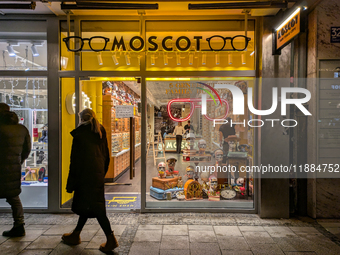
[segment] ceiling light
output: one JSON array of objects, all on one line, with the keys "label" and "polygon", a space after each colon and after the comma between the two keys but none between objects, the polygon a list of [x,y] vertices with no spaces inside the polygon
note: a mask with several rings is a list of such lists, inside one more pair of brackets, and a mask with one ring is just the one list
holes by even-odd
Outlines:
[{"label": "ceiling light", "polygon": [[151,65],[155,65],[155,60],[156,58],[154,54],[152,55],[151,56]]},{"label": "ceiling light", "polygon": [[38,52],[36,47],[33,43],[31,47],[32,54],[34,57],[38,57],[39,56],[39,52]]},{"label": "ceiling light", "polygon": [[303,6],[303,10],[307,10],[309,8],[307,6]]},{"label": "ceiling light", "polygon": [[245,53],[242,53],[241,56],[241,61],[244,66],[246,63],[246,57]]},{"label": "ceiling light", "polygon": [[112,58],[114,62],[115,65],[118,65],[119,63],[118,59],[116,55],[116,51],[112,56]]},{"label": "ceiling light", "polygon": [[203,53],[202,56],[202,65],[206,65],[206,53]]},{"label": "ceiling light", "polygon": [[166,54],[163,55],[164,59],[164,65],[168,65],[168,55]]},{"label": "ceiling light", "polygon": [[220,57],[219,53],[216,53],[215,56],[215,61],[216,65],[219,65],[220,63]]},{"label": "ceiling light", "polygon": [[13,57],[17,55],[16,54],[14,51],[13,46],[10,45],[10,43],[7,47],[7,49],[9,56]]},{"label": "ceiling light", "polygon": [[97,57],[98,63],[99,65],[103,65],[103,62],[101,52],[99,52],[98,54],[97,52]]},{"label": "ceiling light", "polygon": [[189,65],[193,65],[194,54],[193,53],[189,53]]},{"label": "ceiling light", "polygon": [[177,54],[176,55],[176,59],[177,65],[181,65],[181,58],[179,53]]},{"label": "ceiling light", "polygon": [[228,57],[228,64],[231,65],[232,63],[232,56],[229,52]]},{"label": "ceiling light", "polygon": [[126,53],[125,55],[126,65],[130,65],[131,63],[130,58],[131,58],[129,53]]}]

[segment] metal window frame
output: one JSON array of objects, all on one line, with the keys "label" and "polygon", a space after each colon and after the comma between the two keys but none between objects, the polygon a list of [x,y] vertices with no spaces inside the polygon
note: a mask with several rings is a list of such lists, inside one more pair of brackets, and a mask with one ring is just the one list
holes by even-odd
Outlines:
[{"label": "metal window frame", "polygon": [[[81,53],[75,52],[75,69],[71,71],[61,71],[59,62],[60,56],[60,21],[66,21],[66,17],[56,17],[53,15],[8,15],[0,17],[0,20],[41,20],[47,22],[48,67],[48,71],[12,71],[0,70],[0,76],[43,76],[48,78],[48,106],[49,130],[49,152],[48,156],[49,168],[49,177],[50,181],[48,187],[48,209],[28,209],[24,212],[67,213],[71,213],[70,208],[61,208],[61,139],[60,86],[61,78],[74,78],[76,95],[79,99],[79,82],[82,77],[141,77],[141,94],[142,104],[141,111],[145,117],[147,112],[146,89],[146,78],[155,77],[248,77],[260,78],[260,64],[262,39],[261,24],[262,17],[251,17],[255,22],[255,50],[256,54],[255,65],[255,70],[245,71],[146,71],[146,61],[145,54],[142,55],[141,62],[140,71],[81,71]],[[141,197],[141,210],[136,210],[142,213],[153,212],[196,212],[253,213],[258,213],[259,203],[258,195],[259,191],[258,179],[255,179],[254,188],[254,208],[250,209],[216,208],[146,208],[146,147],[147,133],[146,118],[142,118],[141,123]],[[74,34],[79,37],[81,33],[80,21],[99,21],[108,20],[112,21],[129,20],[139,20],[142,24],[142,31],[146,36],[145,25],[147,21],[157,20],[168,21],[174,20],[179,21],[230,20],[244,20],[244,16],[240,15],[226,16],[227,15],[215,16],[210,15],[202,16],[144,16],[141,18],[137,16],[72,16],[71,19],[74,23]],[[261,144],[257,132],[254,132],[255,137],[254,142],[254,148],[259,149]],[[259,86],[255,83],[256,90],[255,104],[258,104],[258,95]],[[255,149],[254,156],[254,165],[260,158]],[[76,114],[76,124],[80,120]],[[79,104],[77,104],[77,113],[79,110]],[[1,212],[11,210],[0,210]]]}]

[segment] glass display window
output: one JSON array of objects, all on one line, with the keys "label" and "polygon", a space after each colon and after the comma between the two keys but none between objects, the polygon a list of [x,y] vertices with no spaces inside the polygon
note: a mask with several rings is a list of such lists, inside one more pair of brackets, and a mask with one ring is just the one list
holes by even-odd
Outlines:
[{"label": "glass display window", "polygon": [[1,53],[0,60],[0,70],[47,70],[47,43],[46,22],[42,21],[12,21],[0,20],[0,49]]},{"label": "glass display window", "polygon": [[[47,96],[48,86],[46,77],[0,77],[0,102],[10,105],[10,110],[17,114],[20,124],[24,125],[28,130],[31,138],[32,147],[29,156],[22,165],[21,174],[21,179],[22,191],[20,195],[23,206],[27,208],[47,208],[48,189],[48,126],[48,103]],[[9,207],[3,199],[0,203],[0,207]]]},{"label": "glass display window", "polygon": [[[225,85],[237,87],[243,94],[245,103],[247,103],[248,87],[254,88],[254,79],[250,78],[155,78],[147,79],[147,90],[151,92],[148,98],[151,110],[147,110],[151,136],[150,141],[155,141],[153,146],[148,146],[147,163],[152,168],[147,168],[146,181],[146,208],[229,208],[250,209],[254,208],[254,174],[250,171],[246,172],[241,170],[253,164],[254,154],[254,128],[246,124],[253,117],[248,111],[243,115],[234,115],[233,104],[233,94]],[[177,146],[178,141],[182,143]]]}]

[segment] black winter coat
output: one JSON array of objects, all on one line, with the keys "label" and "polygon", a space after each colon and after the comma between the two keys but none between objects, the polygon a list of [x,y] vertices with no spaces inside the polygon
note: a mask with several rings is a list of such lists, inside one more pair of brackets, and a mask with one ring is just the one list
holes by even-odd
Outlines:
[{"label": "black winter coat", "polygon": [[24,161],[29,155],[31,148],[31,141],[29,133],[26,127],[18,123],[18,116],[13,112],[9,112],[5,111],[0,113],[0,198],[5,198],[18,196],[21,192],[21,166]]},{"label": "black winter coat", "polygon": [[70,168],[66,189],[68,193],[74,192],[72,207],[72,211],[77,214],[88,217],[96,217],[106,213],[104,191],[104,179],[109,166],[110,158],[105,130],[101,125],[102,139],[98,134],[91,131],[91,125],[89,124],[85,125],[83,124],[71,132],[73,139]]}]

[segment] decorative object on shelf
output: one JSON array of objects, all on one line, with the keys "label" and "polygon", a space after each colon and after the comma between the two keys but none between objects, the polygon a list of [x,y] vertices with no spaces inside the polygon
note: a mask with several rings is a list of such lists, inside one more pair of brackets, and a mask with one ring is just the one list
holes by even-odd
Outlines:
[{"label": "decorative object on shelf", "polygon": [[238,136],[234,135],[230,135],[224,140],[228,142],[229,146],[229,152],[235,152],[237,151],[236,147],[237,149],[237,142],[241,140]]},{"label": "decorative object on shelf", "polygon": [[232,190],[231,186],[229,186],[225,188],[220,191],[220,195],[223,199],[230,200],[235,198],[237,194],[237,193],[233,188]]},{"label": "decorative object on shelf", "polygon": [[176,198],[181,201],[185,200],[185,196],[184,191],[178,191],[176,194]]},{"label": "decorative object on shelf", "polygon": [[164,162],[160,162],[157,167],[158,173],[158,177],[161,178],[165,178],[166,176],[166,169],[165,171],[166,167],[166,164]]},{"label": "decorative object on shelf", "polygon": [[185,199],[188,200],[198,200],[203,199],[203,196],[202,187],[199,182],[196,181],[192,179],[189,179],[185,184],[184,189]]},{"label": "decorative object on shelf", "polygon": [[152,187],[153,187],[164,190],[171,189],[177,187],[179,177],[169,178],[165,178],[153,177],[152,180]]},{"label": "decorative object on shelf", "polygon": [[[151,196],[159,200],[166,200],[169,198],[176,198],[176,194],[179,192],[183,192],[183,188],[174,187],[174,188],[169,189],[165,189],[165,190],[157,188],[158,187],[151,186],[150,189],[150,196]],[[171,197],[168,197],[169,196]]]},{"label": "decorative object on shelf", "polygon": [[217,162],[221,163],[223,160],[223,151],[221,149],[217,149],[216,151],[215,149],[214,155]]},{"label": "decorative object on shelf", "polygon": [[206,154],[205,153],[205,152],[207,145],[206,141],[204,139],[200,139],[198,143],[199,150],[199,154],[202,155]]},{"label": "decorative object on shelf", "polygon": [[176,158],[172,157],[168,158],[166,161],[168,166],[168,170],[166,171],[166,175],[169,176],[178,175],[179,172],[174,170],[177,160]]},{"label": "decorative object on shelf", "polygon": [[181,176],[177,177],[180,178],[178,180],[177,187],[179,188],[183,188],[183,181]]},{"label": "decorative object on shelf", "polygon": [[187,166],[186,169],[186,175],[189,180],[192,179],[193,179],[194,175],[195,171],[194,173],[194,168],[191,166]]},{"label": "decorative object on shelf", "polygon": [[218,182],[216,176],[212,175],[209,179],[209,188],[208,195],[209,201],[219,201],[220,199],[220,192],[218,190]]}]

